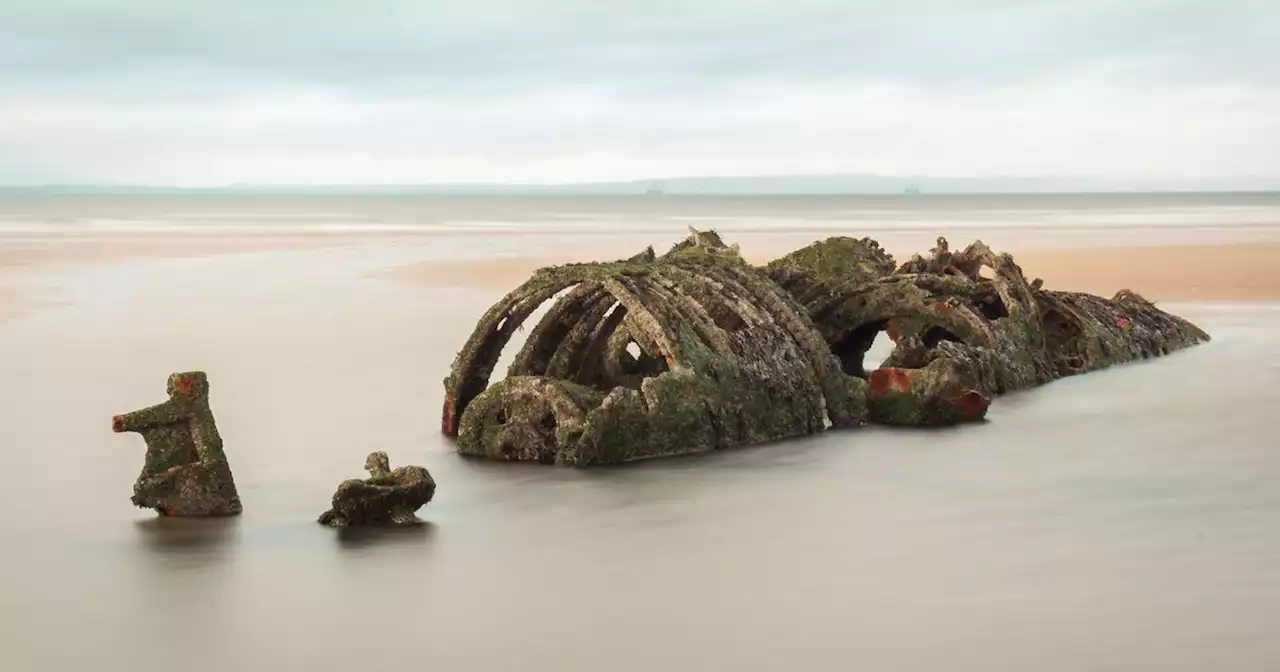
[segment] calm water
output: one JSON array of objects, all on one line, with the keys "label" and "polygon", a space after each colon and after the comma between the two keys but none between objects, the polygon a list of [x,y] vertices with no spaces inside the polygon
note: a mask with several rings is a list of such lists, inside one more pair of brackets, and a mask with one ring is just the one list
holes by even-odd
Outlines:
[{"label": "calm water", "polygon": [[[455,247],[390,249],[368,244],[346,249],[161,262],[95,270],[57,280],[68,304],[0,324],[1,503],[0,669],[9,670],[443,670],[1095,670],[1280,670],[1280,442],[1274,428],[1280,382],[1280,306],[1170,305],[1211,331],[1213,343],[1163,359],[1075,378],[996,401],[987,424],[942,431],[857,430],[715,455],[588,472],[463,461],[437,433],[443,375],[491,293],[423,290],[368,276],[368,271],[411,256],[457,255]],[[158,520],[127,501],[144,451],[140,437],[110,433],[110,415],[160,401],[168,372],[193,368],[209,371],[217,416],[246,510],[230,521]],[[430,469],[441,485],[418,530],[342,535],[314,523],[340,480],[358,475],[365,454],[376,449]]]},{"label": "calm water", "polygon": [[1166,231],[1183,233],[1207,228],[1238,233],[1275,235],[1280,229],[1280,193],[1206,194],[1159,194],[840,196],[491,197],[318,195],[298,196],[136,196],[28,197],[0,194],[0,232],[93,231],[174,231],[238,232],[270,230],[561,233],[608,235],[684,231],[688,225],[737,233],[768,232],[799,227],[811,230],[884,232],[1007,229],[1052,232],[1115,230],[1130,232]]}]

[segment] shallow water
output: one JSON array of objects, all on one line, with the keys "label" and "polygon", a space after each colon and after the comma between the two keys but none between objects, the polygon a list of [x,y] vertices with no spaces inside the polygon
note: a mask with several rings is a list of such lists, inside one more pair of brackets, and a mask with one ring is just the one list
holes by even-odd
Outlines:
[{"label": "shallow water", "polygon": [[0,233],[15,234],[145,232],[254,233],[273,232],[394,232],[535,235],[557,234],[584,237],[683,236],[688,226],[717,229],[748,247],[751,239],[796,231],[871,235],[884,242],[900,236],[929,242],[940,233],[960,239],[979,233],[996,247],[1023,247],[1028,239],[1062,244],[1096,244],[1103,230],[1109,245],[1124,241],[1204,242],[1228,240],[1280,240],[1280,193],[1179,193],[903,195],[705,196],[488,196],[313,194],[247,194],[72,196],[0,191]]},{"label": "shallow water", "polygon": [[[716,454],[589,472],[458,459],[438,432],[442,376],[492,293],[424,290],[362,275],[393,258],[433,252],[357,248],[234,256],[100,269],[63,281],[69,304],[0,324],[0,469],[3,473],[0,670],[391,670],[413,665],[443,670],[1144,670],[1280,670],[1280,488],[1280,444],[1274,426],[1280,380],[1280,305],[1169,305],[1213,333],[1212,343],[1159,360],[1124,366],[998,399],[986,424],[939,431],[864,429]],[[128,504],[143,450],[140,437],[110,433],[109,416],[161,401],[167,373],[194,368],[209,371],[215,411],[246,509],[243,517],[220,521],[161,520]],[[343,534],[314,523],[339,481],[359,475],[365,454],[376,449],[430,469],[440,485],[419,529]]]}]

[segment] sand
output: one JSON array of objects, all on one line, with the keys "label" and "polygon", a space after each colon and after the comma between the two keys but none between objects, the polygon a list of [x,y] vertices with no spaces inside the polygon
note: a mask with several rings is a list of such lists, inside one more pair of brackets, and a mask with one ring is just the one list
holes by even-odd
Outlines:
[{"label": "sand", "polygon": [[[1280,243],[1262,241],[1248,244],[1079,247],[1060,249],[1031,248],[1010,250],[1029,277],[1043,277],[1047,286],[1109,296],[1121,289],[1132,289],[1155,301],[1280,301]],[[365,245],[429,246],[433,240],[457,234],[374,234],[274,233],[261,235],[134,234],[35,236],[0,236],[0,320],[9,319],[58,302],[35,297],[5,283],[5,278],[32,272],[124,263],[133,260],[195,257],[253,252],[331,248]],[[515,287],[540,266],[616,258],[632,255],[634,246],[600,245],[593,237],[584,237],[575,244],[562,245],[557,255],[522,256],[456,261],[428,261],[385,270],[387,276],[426,287],[455,287],[499,291]],[[753,263],[764,263],[795,248],[791,246],[769,245],[744,250],[744,256]],[[908,258],[916,250],[888,248],[900,260]]]},{"label": "sand", "polygon": [[28,299],[24,299],[18,292],[10,288],[0,286],[0,320],[10,317],[20,315],[28,311],[31,307]]},{"label": "sand", "polygon": [[[1025,251],[1009,250],[1029,277],[1043,277],[1047,287],[1100,294],[1107,297],[1122,289],[1130,289],[1156,301],[1208,300],[1217,301],[1270,301],[1280,299],[1280,243],[1254,244],[1098,247],[1061,250],[1032,249]],[[558,257],[497,259],[477,262],[431,262],[396,270],[395,277],[432,286],[476,287],[497,290],[515,287],[539,267],[561,263],[620,258],[622,250],[604,249],[592,252],[578,250]],[[744,250],[744,257],[757,265],[787,253],[790,249]],[[889,249],[899,261],[910,258],[910,250]]]},{"label": "sand", "polygon": [[0,235],[0,321],[27,314],[42,306],[58,305],[58,301],[37,297],[14,286],[13,279],[59,273],[145,260],[195,258],[227,254],[330,248],[381,240],[378,234],[354,236],[311,233],[289,234],[235,235],[158,234],[115,233],[109,234]]},{"label": "sand", "polygon": [[0,270],[19,268],[46,268],[52,266],[107,264],[139,259],[176,258],[236,253],[333,247],[383,239],[377,234],[339,235],[318,233],[209,235],[186,233],[162,234],[112,233],[105,234],[19,235],[0,235]]}]

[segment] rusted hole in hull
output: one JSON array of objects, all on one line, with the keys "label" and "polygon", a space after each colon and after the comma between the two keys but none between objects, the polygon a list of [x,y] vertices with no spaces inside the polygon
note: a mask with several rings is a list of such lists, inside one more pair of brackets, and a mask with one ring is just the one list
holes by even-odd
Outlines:
[{"label": "rusted hole in hull", "polygon": [[847,374],[866,379],[868,374],[864,361],[867,353],[888,324],[888,319],[868,323],[851,330],[833,344],[830,349],[840,362],[842,370]]},{"label": "rusted hole in hull", "polygon": [[976,305],[980,313],[989,320],[993,320],[1010,317],[1008,309],[1000,295],[994,291],[976,298]]},{"label": "rusted hole in hull", "polygon": [[964,341],[948,330],[939,326],[932,326],[925,331],[922,337],[922,341],[926,348],[933,348],[943,341],[948,341],[960,343]]}]

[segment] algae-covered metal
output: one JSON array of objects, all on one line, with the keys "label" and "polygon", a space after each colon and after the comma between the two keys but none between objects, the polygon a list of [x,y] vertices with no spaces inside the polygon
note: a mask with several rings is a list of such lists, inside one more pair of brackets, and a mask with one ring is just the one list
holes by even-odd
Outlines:
[{"label": "algae-covered metal", "polygon": [[208,400],[209,386],[205,372],[191,371],[169,375],[167,383],[168,400],[153,406],[113,417],[112,426],[114,432],[133,432],[141,434],[147,447],[144,466],[135,483],[132,501],[137,507],[154,509],[164,515],[181,516],[219,516],[241,514],[242,507]]},{"label": "algae-covered metal", "polygon": [[420,522],[414,512],[431,501],[437,485],[426,468],[412,465],[391,470],[388,457],[384,451],[376,451],[367,456],[365,467],[371,475],[368,479],[349,479],[340,484],[332,498],[332,507],[317,518],[319,523],[335,527],[370,525],[410,525]]},{"label": "algae-covered metal", "polygon": [[[863,381],[845,374],[804,311],[777,284],[745,262],[713,232],[695,232],[660,258],[650,248],[635,257],[610,263],[576,264],[543,269],[487,310],[456,359],[446,385],[441,431],[457,438],[460,453],[501,459],[577,465],[606,464],[659,456],[699,452],[815,433],[826,425],[847,426],[864,422]],[[536,308],[561,293],[529,335],[502,382],[487,385],[504,345]]]},{"label": "algae-covered metal", "polygon": [[[836,237],[815,243],[758,268],[749,265],[714,232],[694,232],[659,258],[651,249],[624,261],[545,268],[491,307],[480,320],[445,381],[442,432],[457,437],[460,453],[499,459],[585,466],[720,449],[872,422],[893,425],[944,425],[982,419],[994,395],[1128,360],[1158,355],[1208,339],[1204,332],[1127,291],[1111,299],[1041,289],[1039,281],[1029,282],[1010,255],[995,253],[979,241],[954,254],[942,237],[928,258],[917,255],[901,266],[873,240]],[[538,306],[558,296],[533,330],[502,381],[488,384],[503,347]],[[862,360],[879,332],[887,332],[897,345],[884,365],[868,373]]]},{"label": "algae-covered metal", "polygon": [[[990,398],[1008,391],[1036,386],[1063,376],[1086,372],[1128,361],[1157,356],[1208,340],[1208,335],[1190,322],[1164,312],[1128,289],[1109,300],[1085,294],[1044,290],[1039,280],[1028,281],[1010,255],[995,253],[979,240],[960,252],[952,252],[945,238],[940,238],[928,257],[916,256],[895,269],[892,258],[870,239],[834,238],[820,241],[769,264],[766,272],[800,301],[848,373],[868,378],[869,422],[896,425],[943,425],[983,417]],[[882,367],[867,375],[861,362],[879,332],[885,332],[897,345]]]}]

